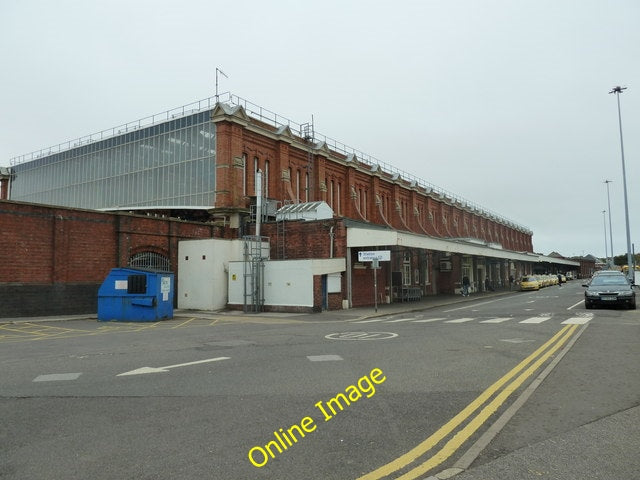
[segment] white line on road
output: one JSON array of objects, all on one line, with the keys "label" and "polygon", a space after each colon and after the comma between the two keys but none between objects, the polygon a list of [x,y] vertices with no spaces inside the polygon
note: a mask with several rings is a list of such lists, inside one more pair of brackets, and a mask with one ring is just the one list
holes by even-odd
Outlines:
[{"label": "white line on road", "polygon": [[511,317],[502,317],[500,318],[494,318],[486,320],[481,321],[478,323],[501,323],[506,321],[511,320]]},{"label": "white line on road", "polygon": [[475,320],[475,318],[469,317],[463,317],[465,318],[460,318],[443,322],[446,323],[462,323],[469,322]]},{"label": "white line on road", "polygon": [[439,318],[434,318],[426,319],[416,320],[412,323],[423,323],[434,322],[444,320],[448,317],[441,317]]},{"label": "white line on road", "polygon": [[54,374],[40,375],[33,380],[33,382],[59,381],[63,381],[76,380],[82,373],[63,373],[61,374]]},{"label": "white line on road", "polygon": [[410,321],[415,319],[415,317],[410,317],[412,318],[406,318],[391,320],[390,320],[385,323],[394,323]]},{"label": "white line on road", "polygon": [[552,317],[546,316],[538,316],[536,317],[532,317],[519,322],[519,323],[526,324],[538,324],[546,321],[550,319]]},{"label": "white line on road", "polygon": [[560,323],[563,324],[575,324],[580,325],[588,323],[591,319],[593,317],[572,317]]},{"label": "white line on road", "polygon": [[584,299],[579,302],[567,308],[567,310],[570,310],[577,306],[582,304],[584,303]]},{"label": "white line on road", "polygon": [[507,297],[487,301],[479,303],[473,303],[470,305],[443,311],[443,313],[447,313],[460,310],[474,308],[479,306],[497,302],[513,298],[511,296],[507,296]]},{"label": "white line on road", "polygon": [[315,362],[318,361],[340,361],[344,359],[342,357],[338,355],[327,354],[325,355],[317,355],[307,356],[308,360]]}]

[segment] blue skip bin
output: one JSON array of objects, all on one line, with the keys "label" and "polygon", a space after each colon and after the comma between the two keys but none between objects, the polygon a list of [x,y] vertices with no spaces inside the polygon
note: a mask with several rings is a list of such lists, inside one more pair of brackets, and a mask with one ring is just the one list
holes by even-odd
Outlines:
[{"label": "blue skip bin", "polygon": [[98,321],[131,321],[138,322],[155,321],[173,318],[174,277],[173,273],[124,268],[116,268],[111,270],[99,289],[98,294]]}]

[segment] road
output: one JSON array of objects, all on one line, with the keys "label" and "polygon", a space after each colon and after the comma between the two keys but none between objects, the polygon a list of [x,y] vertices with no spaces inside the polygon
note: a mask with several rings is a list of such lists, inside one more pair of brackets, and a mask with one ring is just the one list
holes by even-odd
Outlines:
[{"label": "road", "polygon": [[[341,479],[427,478],[434,474],[466,470],[462,478],[531,447],[562,438],[594,423],[638,406],[640,399],[639,349],[640,319],[639,312],[615,309],[585,310],[581,300],[583,290],[577,281],[535,292],[512,294],[398,314],[367,318],[321,315],[236,316],[196,313],[160,323],[101,323],[89,320],[48,323],[0,324],[0,413],[4,422],[0,435],[0,479]],[[605,468],[601,478],[635,478],[640,462],[636,454]],[[537,461],[550,466],[568,452],[545,451]],[[538,465],[528,468],[532,478],[555,478]],[[637,452],[640,438],[616,438]],[[526,478],[507,474],[480,478]]]}]

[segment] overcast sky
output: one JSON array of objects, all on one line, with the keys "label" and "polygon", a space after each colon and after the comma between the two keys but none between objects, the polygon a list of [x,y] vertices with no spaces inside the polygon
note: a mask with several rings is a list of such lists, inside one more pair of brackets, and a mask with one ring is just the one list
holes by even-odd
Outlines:
[{"label": "overcast sky", "polygon": [[220,67],[229,77],[220,77],[220,92],[228,91],[302,124],[314,118],[316,131],[435,184],[533,230],[534,251],[547,254],[555,250],[566,256],[589,254],[604,256],[603,210],[607,209],[605,179],[610,179],[614,254],[626,252],[622,170],[616,97],[607,93],[616,85],[628,86],[621,101],[632,241],[640,251],[640,4],[639,0],[433,1],[302,1],[132,0],[78,1],[0,0],[0,106],[0,166],[8,166],[11,158],[215,95],[215,68]]}]

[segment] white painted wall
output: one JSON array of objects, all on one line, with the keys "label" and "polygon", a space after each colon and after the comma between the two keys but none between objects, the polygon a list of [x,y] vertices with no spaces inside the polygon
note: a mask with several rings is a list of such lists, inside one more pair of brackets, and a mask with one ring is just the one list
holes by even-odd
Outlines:
[{"label": "white painted wall", "polygon": [[[344,272],[346,268],[346,262],[344,258],[333,258],[331,259],[278,260],[265,261],[264,266],[264,304],[271,306],[280,306],[313,307],[313,276],[325,274],[334,275],[339,279],[340,272]],[[244,273],[244,262],[229,262],[229,304],[244,304],[244,289],[243,285]]]},{"label": "white painted wall", "polygon": [[190,240],[180,241],[178,247],[178,270],[179,274],[178,285],[178,308],[185,309],[217,310],[225,307],[227,303],[228,291],[227,272],[229,261],[242,259],[243,249],[243,240],[204,239],[202,240]]}]

